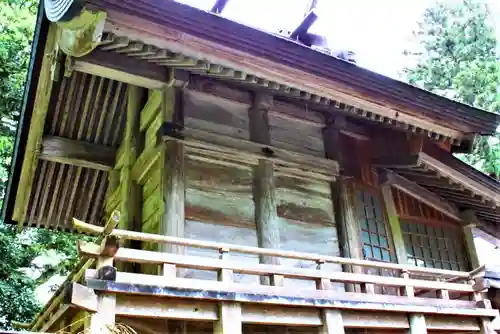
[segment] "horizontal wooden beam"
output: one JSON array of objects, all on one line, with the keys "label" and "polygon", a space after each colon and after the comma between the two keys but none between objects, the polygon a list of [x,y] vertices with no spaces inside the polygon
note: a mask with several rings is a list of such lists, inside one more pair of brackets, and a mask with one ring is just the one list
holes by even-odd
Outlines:
[{"label": "horizontal wooden beam", "polygon": [[[166,299],[161,297],[117,294],[116,316],[124,317],[125,323],[133,328],[140,329],[135,325],[142,326],[138,322],[144,322],[145,326],[152,319],[176,319],[200,321],[218,321],[217,303],[211,300],[201,300],[177,298]],[[277,306],[247,303],[242,305],[242,322],[248,324],[259,324],[289,326],[307,326],[316,327],[322,324],[319,308]],[[351,310],[343,310],[342,315],[345,328],[398,329],[409,329],[408,317],[404,314],[391,312],[367,312]],[[449,316],[430,315],[426,318],[429,328],[436,330],[476,331],[480,328],[474,318],[469,318]],[[69,304],[74,306],[86,303],[82,295],[76,294]],[[79,288],[91,290],[80,285]],[[133,318],[132,322],[127,321]]]},{"label": "horizontal wooden beam", "polygon": [[41,150],[38,157],[39,159],[49,161],[105,171],[108,171],[112,169],[115,163],[116,153],[116,149],[106,146],[55,136],[45,135],[43,138]]},{"label": "horizontal wooden beam", "polygon": [[391,156],[372,159],[372,165],[376,167],[386,168],[403,169],[411,168],[420,166],[421,162],[420,154],[415,155],[405,156]]},{"label": "horizontal wooden beam", "polygon": [[380,176],[380,180],[381,184],[385,184],[393,186],[433,208],[456,220],[461,221],[459,210],[451,203],[445,200],[434,193],[403,177],[393,172],[385,170]]},{"label": "horizontal wooden beam", "polygon": [[144,284],[144,279],[138,284],[92,279],[87,280],[86,285],[92,289],[110,293],[133,295],[149,295],[159,297],[198,299],[202,296],[206,300],[226,301],[293,306],[328,308],[333,308],[349,310],[379,311],[394,312],[470,316],[483,317],[495,317],[499,315],[498,310],[478,308],[475,301],[441,300],[433,300],[428,298],[389,296],[371,295],[359,293],[342,293],[335,291],[329,291],[305,290],[301,291],[300,296],[291,292],[288,288],[272,286],[261,286],[249,287],[243,284],[234,284],[229,287],[221,282],[191,279],[176,278],[167,282],[162,286]]},{"label": "horizontal wooden beam", "polygon": [[242,162],[248,162],[255,165],[261,159],[275,161],[277,170],[283,173],[299,176],[304,176],[310,179],[316,179],[324,181],[334,181],[339,172],[339,167],[336,161],[275,147],[270,145],[260,144],[256,142],[226,136],[191,127],[187,127],[175,130],[172,124],[166,122],[159,131],[159,135],[164,141],[172,140],[181,141],[188,147],[195,149],[201,149],[202,154],[207,154],[210,152],[217,157],[224,157],[224,155],[239,157]]}]

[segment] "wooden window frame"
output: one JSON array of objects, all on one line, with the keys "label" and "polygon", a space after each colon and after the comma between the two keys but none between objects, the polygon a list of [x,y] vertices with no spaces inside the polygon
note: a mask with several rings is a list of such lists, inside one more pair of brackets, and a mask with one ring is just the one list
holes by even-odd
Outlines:
[{"label": "wooden window frame", "polygon": [[[471,266],[461,226],[450,222],[437,220],[414,217],[408,217],[400,216],[400,224],[405,248],[408,260],[408,264],[418,266],[417,261],[423,261],[424,266],[432,268],[453,270],[468,271]],[[427,257],[423,246],[416,246],[421,249],[421,255],[416,256],[416,248],[414,238],[422,244],[425,241],[430,249]],[[454,237],[448,237],[446,230],[454,230]],[[423,236],[417,226],[425,226]],[[427,230],[430,225],[434,230],[432,234]],[[436,227],[441,230],[441,236],[435,234],[437,233]],[[411,226],[415,226],[416,232],[411,230]],[[437,259],[433,254],[434,251],[438,254]],[[434,238],[437,242],[430,244]],[[459,241],[460,245],[457,247],[456,242]],[[465,254],[460,259],[460,254]],[[446,258],[442,255],[446,253]],[[406,225],[410,226],[407,230]],[[444,243],[444,249],[441,244]],[[409,251],[411,246],[411,254]]]},{"label": "wooden window frame", "polygon": [[[350,184],[352,191],[353,200],[352,202],[355,206],[355,210],[357,222],[356,228],[360,239],[360,244],[361,254],[364,259],[374,261],[397,263],[397,256],[396,256],[392,230],[389,223],[386,210],[386,205],[379,187],[377,187],[363,183],[353,181]],[[381,218],[385,228],[388,248],[385,248],[389,251],[390,261],[385,261],[382,259],[377,259],[374,257],[369,258],[365,256],[364,248],[365,244],[363,240],[363,232],[361,218],[365,213],[360,211],[358,205],[357,192],[366,193],[378,199],[380,207]],[[372,250],[372,256],[373,254],[373,247],[371,244]],[[369,232],[371,238],[371,232]],[[380,248],[380,246],[374,246]]]}]

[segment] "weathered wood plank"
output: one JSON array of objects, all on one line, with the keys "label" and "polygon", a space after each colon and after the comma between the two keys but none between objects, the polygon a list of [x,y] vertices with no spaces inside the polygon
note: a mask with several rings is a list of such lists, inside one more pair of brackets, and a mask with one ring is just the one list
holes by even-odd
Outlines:
[{"label": "weathered wood plank", "polygon": [[27,208],[33,184],[34,175],[38,164],[37,153],[38,148],[41,141],[51,96],[56,66],[59,57],[56,49],[57,27],[54,23],[50,23],[49,29],[43,52],[43,58],[38,77],[38,81],[34,104],[24,156],[18,187],[12,218],[15,222],[16,220],[20,226],[25,223]]},{"label": "weathered wood plank", "polygon": [[233,302],[222,302],[219,306],[219,318],[216,322],[214,328],[214,333],[219,334],[242,334],[242,317],[241,304]]},{"label": "weathered wood plank", "polygon": [[386,171],[380,175],[380,183],[387,185],[391,185],[424,203],[429,206],[447,215],[456,220],[460,220],[459,210],[451,203],[443,199],[435,194],[411,181],[391,171]]},{"label": "weathered wood plank", "polygon": [[[232,251],[250,254],[261,254],[265,255],[306,260],[315,262],[320,261],[349,265],[396,270],[400,270],[416,274],[422,274],[439,275],[445,277],[453,277],[467,279],[470,277],[470,272],[465,272],[442,269],[419,267],[386,262],[380,262],[340,257],[311,253],[298,252],[275,249],[264,249],[255,247],[224,243],[188,239],[154,234],[116,229],[110,234],[122,239],[127,239],[138,240],[157,243],[165,243],[182,246],[188,246],[213,249],[227,248]],[[93,234],[97,234],[103,231],[102,227],[97,226],[83,222],[77,219],[73,219],[74,227],[79,231]]]},{"label": "weathered wood plank", "polygon": [[[337,282],[348,283],[367,283],[378,284],[388,286],[423,288],[433,290],[438,290],[445,289],[451,291],[470,293],[474,291],[472,285],[467,284],[443,282],[431,281],[416,279],[408,279],[396,277],[328,271],[280,266],[265,264],[240,263],[231,261],[222,261],[218,259],[202,258],[195,256],[189,256],[124,248],[120,248],[114,257],[118,261],[158,264],[169,264],[182,265],[188,268],[203,270],[210,270],[227,269],[235,272],[254,275],[269,275],[273,274],[296,278],[307,278],[312,280],[323,278]],[[99,256],[99,246],[94,244],[87,244],[79,243],[79,252],[82,256],[93,257]]]},{"label": "weathered wood plank", "polygon": [[222,282],[178,278],[169,282],[167,286],[123,283],[112,281],[93,280],[89,279],[86,284],[90,288],[110,293],[137,295],[153,295],[159,297],[165,297],[188,298],[236,302],[283,305],[292,306],[303,306],[325,308],[348,309],[353,310],[398,312],[407,313],[432,314],[491,317],[498,316],[498,310],[477,308],[475,302],[451,300],[435,300],[427,298],[413,298],[393,296],[385,296],[381,301],[381,296],[356,293],[342,293],[330,291],[302,290],[299,297],[295,291],[286,288],[269,286],[252,286],[237,284],[228,287]]},{"label": "weathered wood plank", "polygon": [[[183,144],[173,141],[166,143],[162,144],[161,164],[160,165],[161,172],[160,193],[164,208],[164,212],[160,224],[160,234],[169,236],[184,237],[185,211],[185,152]],[[178,120],[177,118],[182,117],[180,110],[182,107],[178,102],[176,97],[177,93],[175,87],[168,87],[163,90],[162,96],[161,115],[163,121],[173,122]],[[183,247],[172,245],[160,245],[160,250],[166,252],[183,253]]]},{"label": "weathered wood plank", "polygon": [[475,269],[481,265],[475,244],[474,239],[473,229],[480,223],[474,212],[468,210],[460,214],[465,224],[463,227],[463,233],[465,244],[466,249],[471,268]]},{"label": "weathered wood plank", "polygon": [[319,329],[319,334],[341,334],[345,333],[343,321],[341,311],[328,309],[322,312],[322,324]]},{"label": "weathered wood plank", "polygon": [[386,210],[394,245],[396,257],[398,263],[407,264],[408,262],[406,249],[400,224],[399,218],[393,196],[391,186],[389,185],[385,185],[381,187],[381,191]]},{"label": "weathered wood plank", "polygon": [[55,136],[45,135],[42,142],[41,151],[38,157],[39,159],[49,161],[83,167],[106,171],[112,170],[116,157],[116,150],[111,147]]},{"label": "weathered wood plank", "polygon": [[410,314],[409,317],[410,327],[409,334],[427,334],[427,330],[425,318],[423,314]]}]

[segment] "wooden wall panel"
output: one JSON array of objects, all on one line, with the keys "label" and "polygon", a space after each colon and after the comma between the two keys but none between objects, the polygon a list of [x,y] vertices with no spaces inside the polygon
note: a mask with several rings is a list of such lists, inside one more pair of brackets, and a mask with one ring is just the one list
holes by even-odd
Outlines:
[{"label": "wooden wall panel", "polygon": [[321,124],[317,124],[310,122],[304,122],[299,119],[294,119],[275,113],[269,112],[269,121],[271,137],[271,145],[277,147],[304,153],[310,154],[315,156],[324,157],[324,153],[322,137],[322,128]]},{"label": "wooden wall panel", "polygon": [[[219,224],[187,220],[185,227],[185,237],[200,240],[222,242],[257,247],[257,237],[255,228],[230,226]],[[196,270],[187,270],[183,277],[212,280],[217,280],[217,272]],[[186,247],[186,255],[199,256],[213,258],[219,258],[218,252],[214,250],[196,248],[192,247]],[[258,256],[247,254],[231,253],[228,261],[236,261],[239,263],[251,263],[255,264],[259,263]],[[237,274],[235,272],[234,277],[235,282],[251,284],[259,284],[258,276]]]},{"label": "wooden wall panel", "polygon": [[185,126],[200,129],[211,132],[232,137],[244,139],[249,139],[249,128],[248,111],[249,105],[221,98],[208,94],[189,91],[185,90],[183,95],[185,123]]}]

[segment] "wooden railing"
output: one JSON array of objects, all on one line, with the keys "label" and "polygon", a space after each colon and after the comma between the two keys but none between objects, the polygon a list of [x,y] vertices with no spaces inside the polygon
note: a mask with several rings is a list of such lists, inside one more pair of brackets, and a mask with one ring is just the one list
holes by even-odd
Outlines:
[{"label": "wooden railing", "polygon": [[[88,289],[124,296],[148,295],[196,301],[196,312],[183,311],[182,318],[234,323],[224,317],[224,311],[213,309],[214,305],[238,305],[239,325],[243,322],[254,322],[280,324],[293,318],[294,324],[302,326],[316,324],[328,328],[328,321],[335,322],[335,328],[362,326],[367,309],[375,317],[385,318],[377,324],[371,324],[371,328],[387,328],[389,318],[400,323],[395,328],[410,328],[413,323],[426,328],[458,330],[477,330],[487,328],[490,320],[498,314],[481,292],[474,289],[475,279],[485,268],[478,268],[469,272],[417,267],[399,264],[378,262],[314,254],[203,241],[115,229],[109,224],[104,228],[74,220],[75,228],[82,232],[99,235],[98,243],[79,243],[78,248],[83,264],[70,281],[77,282],[82,281]],[[143,242],[209,249],[214,251],[218,258],[194,256],[118,247],[118,239],[145,241]],[[299,268],[287,266],[235,261],[229,256],[234,253],[239,253],[310,261],[315,264],[315,268]],[[35,320],[31,330],[47,330],[66,310],[61,297],[56,297],[40,316]],[[400,277],[325,270],[327,263],[367,268],[386,269]],[[159,265],[162,269],[160,275],[149,275],[141,273],[117,271],[113,263],[136,263]],[[186,278],[183,272],[191,269],[217,272],[217,279],[209,280]],[[259,305],[273,308],[277,305],[288,312],[280,311],[284,320],[268,317],[267,313],[258,309]],[[250,284],[240,283],[235,280],[235,274],[255,275],[261,277],[261,284]],[[82,299],[73,292],[72,306],[93,310],[88,296]],[[315,282],[315,288],[301,289],[287,283],[287,279],[298,279]],[[113,313],[131,315],[131,300],[123,310],[118,302]],[[379,294],[383,286],[396,292],[392,295]],[[444,321],[441,317],[459,316],[460,321]],[[89,269],[89,261],[97,259],[97,269]],[[344,284],[356,287],[352,292],[344,292]],[[297,308],[313,308],[312,311],[297,312]],[[150,310],[151,316],[158,316],[160,310]],[[176,308],[172,306],[165,317],[172,316],[172,309]],[[150,305],[152,309],[157,308],[158,301]],[[140,316],[144,317],[147,312],[143,310]],[[186,303],[181,309],[189,309]]]}]

